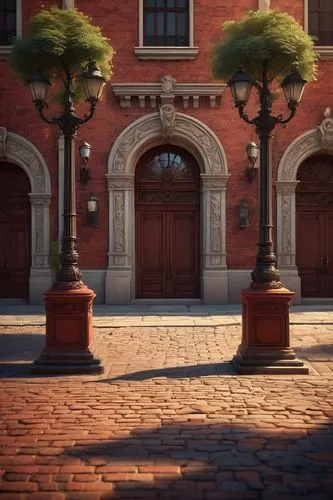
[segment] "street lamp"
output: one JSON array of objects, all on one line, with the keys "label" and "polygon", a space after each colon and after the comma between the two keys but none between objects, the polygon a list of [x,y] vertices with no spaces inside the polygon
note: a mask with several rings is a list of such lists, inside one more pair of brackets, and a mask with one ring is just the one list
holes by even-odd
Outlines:
[{"label": "street lamp", "polygon": [[[308,369],[295,355],[289,344],[289,305],[294,293],[286,289],[280,280],[280,274],[276,266],[276,258],[273,247],[272,232],[272,177],[269,148],[272,132],[277,124],[286,124],[292,119],[300,102],[306,81],[301,76],[296,65],[293,65],[291,72],[281,83],[290,113],[286,118],[272,115],[272,99],[267,72],[267,61],[263,61],[262,70],[262,84],[254,83],[240,67],[228,82],[235,105],[239,112],[240,117],[246,122],[255,126],[257,134],[260,140],[260,185],[259,222],[260,228],[257,259],[255,268],[251,274],[252,281],[248,289],[242,291],[243,307],[243,332],[242,341],[233,360],[236,369],[241,373],[308,373]],[[258,89],[260,108],[258,115],[251,120],[243,110],[248,101],[253,85]]]},{"label": "street lamp", "polygon": [[[99,360],[95,359],[89,348],[92,338],[92,304],[95,293],[87,288],[82,281],[78,263],[78,258],[76,228],[76,203],[75,172],[73,159],[73,145],[76,133],[80,126],[92,118],[101,95],[105,84],[105,80],[94,62],[90,62],[81,77],[81,81],[87,101],[90,105],[89,111],[81,118],[76,115],[73,102],[74,88],[74,82],[72,77],[68,72],[64,82],[64,103],[62,112],[59,116],[50,118],[45,116],[44,110],[47,106],[46,99],[51,83],[40,71],[34,72],[28,82],[33,101],[40,116],[45,123],[58,125],[63,134],[64,140],[64,184],[63,188],[64,198],[63,229],[60,259],[61,266],[52,289],[45,293],[46,319],[46,346],[44,351],[34,363],[32,370],[35,373],[95,373],[103,370]],[[89,158],[87,146],[84,154]]]}]

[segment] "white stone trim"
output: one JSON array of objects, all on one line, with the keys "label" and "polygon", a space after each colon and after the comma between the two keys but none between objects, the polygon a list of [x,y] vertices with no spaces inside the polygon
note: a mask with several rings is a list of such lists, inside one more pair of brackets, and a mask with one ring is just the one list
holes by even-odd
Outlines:
[{"label": "white stone trim", "polygon": [[[16,0],[16,37],[21,39],[22,35],[22,0]],[[10,54],[12,49],[12,46],[4,45],[0,45],[0,56],[5,55],[3,56]]]},{"label": "white stone trim", "polygon": [[[105,284],[106,303],[128,303],[135,298],[135,242],[133,236],[135,232],[134,179],[135,168],[140,157],[148,150],[163,143],[161,118],[159,113],[153,113],[137,120],[126,128],[116,140],[110,152],[107,177],[109,194],[109,261]],[[228,293],[226,263],[226,188],[228,177],[227,161],[224,150],[218,138],[210,128],[193,117],[177,112],[172,130],[172,138],[167,142],[184,148],[194,156],[200,168],[202,187],[201,192],[202,224],[201,235],[202,271],[202,298],[207,303],[227,303]]]},{"label": "white stone trim", "polygon": [[51,285],[51,271],[49,265],[49,239],[50,227],[49,208],[51,200],[51,186],[49,173],[45,162],[41,154],[34,145],[24,138],[16,134],[10,132],[6,132],[7,138],[3,147],[2,155],[2,159],[15,163],[23,169],[29,178],[31,190],[29,194],[31,206],[31,263],[29,283],[29,301],[32,303],[42,303],[42,295]]},{"label": "white stone trim", "polygon": [[270,9],[270,1],[272,0],[258,0],[258,10],[265,12],[268,12]]},{"label": "white stone trim", "polygon": [[64,186],[64,138],[61,132],[58,142],[58,201],[58,244],[60,249],[62,237],[63,229],[63,224],[64,202],[63,190]]},{"label": "white stone trim", "polygon": [[62,8],[65,9],[75,8],[75,0],[62,0]]},{"label": "white stone trim", "polygon": [[139,46],[134,48],[134,52],[138,59],[155,59],[170,60],[191,59],[195,59],[199,51],[198,47],[194,47],[194,0],[189,0],[189,47],[150,47],[143,45],[143,0],[139,0]]},{"label": "white stone trim", "polygon": [[278,267],[282,271],[281,275],[287,274],[287,278],[293,282],[293,288],[296,292],[295,303],[300,302],[300,279],[298,276],[296,264],[296,197],[295,192],[298,181],[296,180],[297,172],[299,167],[305,159],[317,153],[322,153],[333,154],[333,120],[330,116],[330,111],[326,110],[324,119],[319,126],[306,132],[294,140],[288,147],[284,153],[279,164],[276,186],[277,192],[277,253]]},{"label": "white stone trim", "polygon": [[[318,55],[320,61],[321,60],[332,60],[333,58],[333,46],[314,46],[315,50]],[[304,0],[304,30],[307,34],[308,32],[308,0]]]},{"label": "white stone trim", "polygon": [[175,97],[181,96],[184,109],[187,109],[190,105],[194,108],[198,108],[203,100],[208,100],[210,108],[215,108],[219,105],[221,97],[227,86],[226,84],[216,83],[177,83],[174,79],[172,93],[166,95],[163,90],[161,83],[120,83],[112,84],[113,93],[119,98],[121,108],[131,108],[133,101],[138,100],[140,108],[144,108],[148,107],[155,108],[167,97],[169,102],[173,102]]}]

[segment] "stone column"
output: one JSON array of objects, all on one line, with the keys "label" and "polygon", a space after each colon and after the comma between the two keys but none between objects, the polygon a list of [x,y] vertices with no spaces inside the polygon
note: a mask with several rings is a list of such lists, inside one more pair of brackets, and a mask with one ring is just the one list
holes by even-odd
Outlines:
[{"label": "stone column", "polygon": [[202,204],[202,289],[202,295],[204,303],[209,304],[219,304],[228,303],[228,273],[226,267],[226,188],[228,177],[227,175],[219,175],[201,174]]},{"label": "stone column", "polygon": [[108,265],[105,283],[105,300],[107,304],[122,304],[129,303],[132,297],[133,247],[132,235],[134,234],[134,175],[119,175],[107,174],[108,187],[109,193],[109,242]]},{"label": "stone column", "polygon": [[52,283],[52,279],[51,270],[49,266],[49,232],[48,228],[49,224],[49,209],[51,198],[49,194],[30,193],[31,213],[31,232],[32,236],[31,249],[31,262],[29,284],[29,291],[30,303],[34,304],[43,302],[43,293],[51,287]]},{"label": "stone column", "polygon": [[277,262],[281,275],[281,280],[287,288],[295,292],[294,304],[301,302],[301,285],[296,264],[296,197],[295,190],[299,181],[292,180],[290,181],[276,181],[277,203]]}]

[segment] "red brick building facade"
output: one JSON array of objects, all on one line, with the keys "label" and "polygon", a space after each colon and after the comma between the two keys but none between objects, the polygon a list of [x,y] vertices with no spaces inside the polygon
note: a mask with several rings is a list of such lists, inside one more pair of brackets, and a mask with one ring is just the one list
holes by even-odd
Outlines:
[{"label": "red brick building facade", "polygon": [[[91,17],[115,49],[114,72],[93,119],[78,131],[77,147],[84,139],[91,144],[90,179],[86,184],[80,182],[80,161],[77,153],[77,205],[80,266],[86,283],[97,292],[96,303],[128,303],[136,299],[199,299],[207,303],[230,303],[239,301],[239,291],[248,285],[250,271],[254,265],[258,235],[258,177],[251,184],[244,173],[248,163],[245,146],[256,138],[253,128],[240,119],[225,84],[212,80],[210,57],[211,48],[221,37],[221,25],[225,20],[240,18],[247,10],[274,8],[286,11],[318,37],[318,81],[307,86],[295,117],[289,124],[275,128],[272,151],[275,240],[279,267],[283,282],[296,293],[296,301],[333,296],[333,120],[328,109],[333,103],[333,8],[319,0],[297,0],[291,3],[284,0],[224,0],[131,0],[119,2],[76,0],[74,6]],[[52,261],[48,256],[61,236],[63,153],[59,129],[44,124],[37,115],[28,92],[13,73],[6,61],[12,35],[20,37],[28,20],[40,10],[40,1],[6,0],[1,11],[0,84],[0,298],[23,298],[33,303],[42,302],[42,294],[52,283]],[[97,226],[89,225],[87,203],[92,194],[98,200]],[[282,94],[274,106],[274,113],[288,112]],[[256,113],[258,104],[254,94],[247,109],[250,115]],[[69,9],[75,2],[67,0],[57,4]],[[55,6],[55,1],[43,0],[43,7]],[[82,104],[77,112],[85,112]]]}]

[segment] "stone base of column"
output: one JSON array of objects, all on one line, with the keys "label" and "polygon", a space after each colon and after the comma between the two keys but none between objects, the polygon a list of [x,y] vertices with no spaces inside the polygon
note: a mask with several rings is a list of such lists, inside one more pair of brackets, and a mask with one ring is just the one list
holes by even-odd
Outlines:
[{"label": "stone base of column", "polygon": [[260,290],[249,288],[241,292],[242,304],[242,341],[233,360],[234,368],[241,374],[309,374],[309,368],[304,362],[298,359],[290,346],[289,325],[289,304],[295,294],[286,288],[278,289]]},{"label": "stone base of column", "polygon": [[103,372],[103,367],[100,360],[95,358],[90,349],[93,337],[92,314],[92,306],[95,293],[86,287],[70,290],[50,290],[44,294],[46,314],[46,345],[44,351],[33,364],[31,371],[35,374],[94,374]]}]

